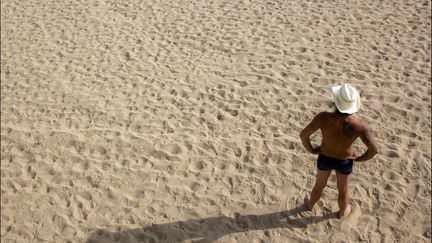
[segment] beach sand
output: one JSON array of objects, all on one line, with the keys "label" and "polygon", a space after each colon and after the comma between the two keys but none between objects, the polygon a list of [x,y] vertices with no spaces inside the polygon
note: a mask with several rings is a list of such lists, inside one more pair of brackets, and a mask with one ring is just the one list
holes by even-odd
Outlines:
[{"label": "beach sand", "polygon": [[[431,1],[220,1],[93,1],[23,1],[1,0],[1,242],[367,242],[431,242]],[[314,212],[305,212],[302,207],[303,199],[312,189],[316,171],[315,156],[304,150],[298,134],[319,111],[331,111],[331,86],[349,82],[361,91],[362,109],[358,114],[368,125],[379,146],[380,154],[366,163],[356,163],[350,184],[352,214],[341,220],[335,218],[338,207],[334,172]],[[365,148],[359,140],[354,145],[362,152]],[[312,137],[315,144],[320,142],[320,133]]]}]

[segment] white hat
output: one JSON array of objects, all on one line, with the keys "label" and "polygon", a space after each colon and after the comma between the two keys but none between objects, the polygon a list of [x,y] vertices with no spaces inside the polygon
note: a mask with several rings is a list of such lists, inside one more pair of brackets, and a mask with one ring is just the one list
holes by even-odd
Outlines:
[{"label": "white hat", "polygon": [[348,84],[343,84],[345,85],[341,85],[332,87],[333,99],[339,111],[342,113],[352,114],[356,112],[360,109],[360,98],[359,93],[352,85]]}]

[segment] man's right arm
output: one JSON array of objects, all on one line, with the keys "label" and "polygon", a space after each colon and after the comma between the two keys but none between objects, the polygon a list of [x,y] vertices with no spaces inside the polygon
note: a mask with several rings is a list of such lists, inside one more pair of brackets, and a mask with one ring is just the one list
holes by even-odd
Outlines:
[{"label": "man's right arm", "polygon": [[378,152],[378,148],[373,138],[370,133],[370,131],[366,128],[368,127],[364,127],[363,131],[361,133],[360,137],[363,142],[367,147],[367,149],[364,154],[354,159],[354,161],[359,162],[367,161],[368,160],[374,157]]}]

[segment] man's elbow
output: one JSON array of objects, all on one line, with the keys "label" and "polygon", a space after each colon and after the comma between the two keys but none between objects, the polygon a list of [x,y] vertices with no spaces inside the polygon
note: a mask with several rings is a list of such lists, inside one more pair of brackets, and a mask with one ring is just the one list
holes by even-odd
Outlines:
[{"label": "man's elbow", "polygon": [[305,133],[304,129],[299,135],[300,139],[303,141],[309,136]]},{"label": "man's elbow", "polygon": [[301,137],[299,138],[304,138],[309,136],[308,131],[309,130],[307,126],[306,128],[305,128],[301,131],[299,135]]}]

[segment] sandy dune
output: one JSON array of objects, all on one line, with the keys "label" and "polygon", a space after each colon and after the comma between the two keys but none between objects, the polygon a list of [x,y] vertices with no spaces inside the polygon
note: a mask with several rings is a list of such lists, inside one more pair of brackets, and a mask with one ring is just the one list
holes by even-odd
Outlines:
[{"label": "sandy dune", "polygon": [[[431,1],[280,1],[138,1],[35,1],[1,0],[1,242],[220,242],[431,242]],[[348,81],[362,91],[362,110],[358,113],[368,124],[380,147],[380,154],[367,163],[356,164],[351,181],[352,214],[343,220],[336,219],[337,193],[333,174],[315,212],[302,212],[302,200],[314,184],[315,158],[303,149],[298,134],[318,111],[330,110],[330,87]],[[364,148],[359,141],[356,145],[360,151]],[[313,141],[320,142],[318,133]]]}]

